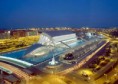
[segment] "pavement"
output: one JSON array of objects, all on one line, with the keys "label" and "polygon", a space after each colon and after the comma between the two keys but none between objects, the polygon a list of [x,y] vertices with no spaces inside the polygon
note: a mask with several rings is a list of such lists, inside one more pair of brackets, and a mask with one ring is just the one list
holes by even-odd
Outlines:
[{"label": "pavement", "polygon": [[34,76],[28,75],[28,74],[24,72],[20,69],[12,65],[6,64],[8,63],[0,62],[0,66],[4,67],[10,70],[15,74],[21,79],[25,80],[25,82],[29,81],[31,77],[32,78]]}]

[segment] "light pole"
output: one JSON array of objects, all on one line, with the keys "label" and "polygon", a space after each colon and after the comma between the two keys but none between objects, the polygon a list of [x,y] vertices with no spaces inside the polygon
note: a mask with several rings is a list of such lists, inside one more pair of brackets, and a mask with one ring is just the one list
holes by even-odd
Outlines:
[{"label": "light pole", "polygon": [[108,80],[107,74],[104,74],[104,75],[107,81],[107,78]]}]

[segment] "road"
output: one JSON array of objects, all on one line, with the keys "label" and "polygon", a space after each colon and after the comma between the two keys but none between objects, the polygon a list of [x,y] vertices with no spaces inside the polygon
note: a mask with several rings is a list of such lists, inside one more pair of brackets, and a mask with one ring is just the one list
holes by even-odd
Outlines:
[{"label": "road", "polygon": [[18,68],[14,66],[10,65],[6,63],[0,62],[0,66],[4,67],[10,70],[19,77],[19,78],[24,79],[27,81],[29,80],[31,76],[29,76],[29,75]]},{"label": "road", "polygon": [[74,70],[78,69],[79,68],[87,62],[85,61],[88,61],[90,59],[97,53],[105,46],[110,42],[108,41],[103,45],[90,55],[86,57],[86,58],[76,65],[72,67],[67,69],[60,72],[58,73],[61,74],[66,74],[72,72]]}]

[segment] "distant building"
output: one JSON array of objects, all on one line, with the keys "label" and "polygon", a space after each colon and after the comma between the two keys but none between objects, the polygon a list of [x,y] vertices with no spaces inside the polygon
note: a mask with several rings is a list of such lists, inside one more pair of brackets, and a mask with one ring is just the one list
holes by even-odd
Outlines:
[{"label": "distant building", "polygon": [[87,31],[86,35],[89,39],[90,38],[92,37],[92,33],[88,32]]},{"label": "distant building", "polygon": [[0,39],[9,39],[10,37],[10,31],[0,30]]},{"label": "distant building", "polygon": [[16,37],[14,38],[21,37],[25,37],[26,35],[26,30],[11,30],[11,33],[10,33],[12,37]]},{"label": "distant building", "polygon": [[15,38],[20,37],[31,36],[38,35],[38,31],[34,30],[11,30],[11,33],[10,33],[12,37],[17,37]]},{"label": "distant building", "polygon": [[38,31],[34,30],[27,30],[26,33],[27,36],[31,36],[38,35]]},{"label": "distant building", "polygon": [[97,35],[96,33],[92,32],[89,32],[85,33],[85,36],[89,38],[91,38]]}]

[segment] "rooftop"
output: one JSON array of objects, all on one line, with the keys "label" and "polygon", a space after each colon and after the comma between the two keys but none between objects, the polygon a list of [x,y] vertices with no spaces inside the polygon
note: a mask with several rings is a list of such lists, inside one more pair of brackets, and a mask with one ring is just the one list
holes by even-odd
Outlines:
[{"label": "rooftop", "polygon": [[45,33],[51,36],[51,37],[63,35],[74,34],[72,31],[65,30],[61,30],[59,31],[45,31]]}]

